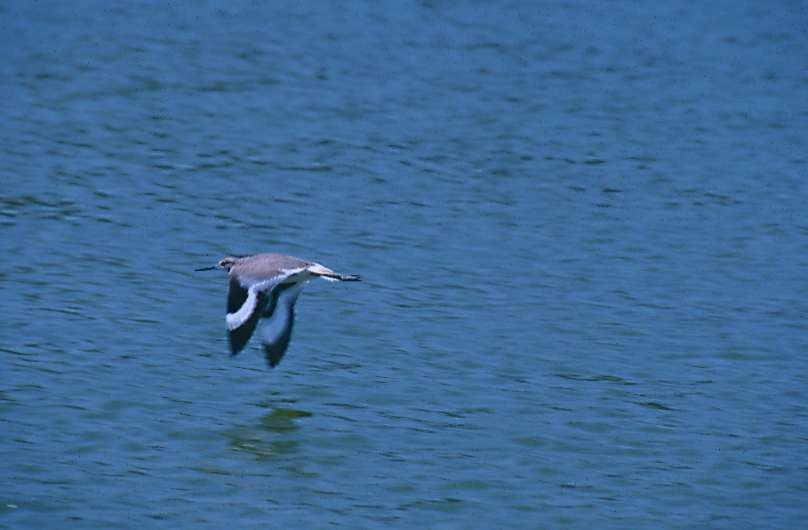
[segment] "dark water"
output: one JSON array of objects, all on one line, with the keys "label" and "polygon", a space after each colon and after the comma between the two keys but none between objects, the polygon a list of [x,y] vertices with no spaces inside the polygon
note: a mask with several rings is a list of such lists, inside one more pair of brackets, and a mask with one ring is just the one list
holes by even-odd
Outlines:
[{"label": "dark water", "polygon": [[[797,528],[808,517],[808,170],[808,13],[803,2],[443,2],[10,2],[0,7],[2,97],[0,101],[0,304],[0,527],[7,528],[738,528]],[[282,251],[365,276],[364,284],[311,284],[300,300],[294,340],[283,364],[270,372],[256,347],[229,359],[224,331],[225,278],[191,271],[225,254]]]}]

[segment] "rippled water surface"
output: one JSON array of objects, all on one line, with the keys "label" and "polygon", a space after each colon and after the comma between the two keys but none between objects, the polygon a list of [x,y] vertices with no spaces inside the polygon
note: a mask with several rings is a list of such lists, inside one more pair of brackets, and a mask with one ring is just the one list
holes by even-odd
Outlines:
[{"label": "rippled water surface", "polygon": [[[808,517],[808,183],[808,14],[802,1],[767,5],[751,2],[436,2],[7,2],[0,6],[0,119],[0,310],[0,528],[23,528],[797,528]],[[270,371],[256,346],[230,359],[224,331],[225,279],[220,273],[192,273],[227,254],[279,250],[365,277],[359,284],[312,283],[300,299],[295,336],[283,364]]]}]

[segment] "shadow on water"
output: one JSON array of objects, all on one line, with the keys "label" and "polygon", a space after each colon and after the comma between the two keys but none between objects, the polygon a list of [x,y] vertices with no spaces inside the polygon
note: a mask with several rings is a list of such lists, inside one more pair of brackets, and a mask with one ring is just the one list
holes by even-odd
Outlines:
[{"label": "shadow on water", "polygon": [[296,420],[313,416],[310,412],[302,410],[286,408],[277,408],[259,418],[258,425],[236,427],[226,433],[230,441],[231,448],[237,451],[248,452],[260,459],[268,459],[291,454],[297,452],[300,441],[291,435],[300,428]]}]

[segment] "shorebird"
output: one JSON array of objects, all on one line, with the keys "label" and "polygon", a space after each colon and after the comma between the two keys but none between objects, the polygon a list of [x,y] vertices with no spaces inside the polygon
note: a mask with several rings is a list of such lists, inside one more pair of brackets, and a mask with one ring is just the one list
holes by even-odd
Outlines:
[{"label": "shorebird", "polygon": [[305,284],[318,277],[331,281],[360,281],[360,276],[338,273],[318,263],[276,253],[263,253],[250,256],[226,256],[213,266],[195,269],[199,271],[221,269],[228,272],[229,282],[226,322],[231,353],[235,356],[244,348],[252,335],[260,318],[268,319],[262,327],[261,339],[268,363],[273,368],[280,362],[288,347],[294,322],[294,306]]}]

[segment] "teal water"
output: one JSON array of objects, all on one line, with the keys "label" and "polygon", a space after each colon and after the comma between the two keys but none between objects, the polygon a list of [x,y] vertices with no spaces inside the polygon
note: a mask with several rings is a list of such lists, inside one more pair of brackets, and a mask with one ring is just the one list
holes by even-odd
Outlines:
[{"label": "teal water", "polygon": [[[750,2],[644,4],[632,2],[435,2],[347,4],[100,2],[9,2],[0,8],[3,45],[0,145],[0,310],[0,528],[797,528],[808,515],[808,275],[807,167],[808,13],[799,1],[769,7]],[[312,283],[300,299],[295,334],[283,364],[269,371],[256,345],[230,359],[224,331],[225,278],[191,271],[229,254],[279,250],[364,277],[362,284]]]}]

